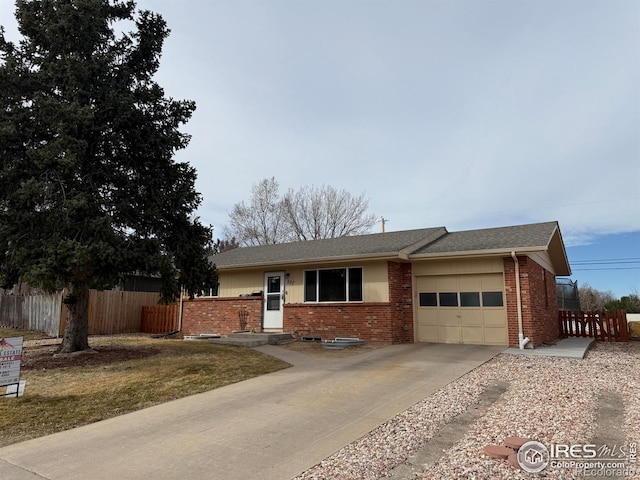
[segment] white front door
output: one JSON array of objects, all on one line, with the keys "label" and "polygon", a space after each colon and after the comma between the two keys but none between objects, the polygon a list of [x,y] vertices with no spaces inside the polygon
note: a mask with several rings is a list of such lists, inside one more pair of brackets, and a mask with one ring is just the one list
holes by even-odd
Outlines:
[{"label": "white front door", "polygon": [[265,292],[264,301],[264,320],[263,329],[283,329],[283,306],[285,294],[285,277],[284,272],[266,272],[264,277],[265,281],[264,292]]}]

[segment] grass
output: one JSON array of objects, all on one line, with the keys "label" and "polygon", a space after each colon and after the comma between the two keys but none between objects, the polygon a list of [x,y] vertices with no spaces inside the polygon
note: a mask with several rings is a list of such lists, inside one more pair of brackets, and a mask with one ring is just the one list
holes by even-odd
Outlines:
[{"label": "grass", "polygon": [[34,340],[50,338],[47,334],[42,332],[30,330],[23,330],[5,327],[0,327],[0,338],[11,337],[16,337],[23,336],[25,341],[30,340]]},{"label": "grass", "polygon": [[[288,367],[287,363],[247,348],[178,340],[152,339],[142,336],[117,336],[113,337],[92,337],[89,344],[100,353],[76,355],[53,359],[57,346],[26,346],[23,352],[24,361],[31,369],[23,368],[20,378],[27,381],[24,396],[18,398],[0,397],[0,447],[5,445],[73,428],[190,395],[200,393]],[[21,336],[23,331],[0,329],[0,337]]]}]

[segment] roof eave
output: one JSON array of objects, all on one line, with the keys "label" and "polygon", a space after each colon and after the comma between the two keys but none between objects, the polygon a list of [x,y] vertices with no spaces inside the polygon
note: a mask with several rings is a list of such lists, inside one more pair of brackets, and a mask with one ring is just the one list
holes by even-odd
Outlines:
[{"label": "roof eave", "polygon": [[415,254],[409,256],[411,260],[428,259],[449,259],[463,257],[478,257],[501,256],[510,256],[513,251],[524,254],[529,253],[534,253],[544,251],[547,249],[544,245],[539,247],[508,248],[476,250],[449,252],[442,252]]},{"label": "roof eave", "polygon": [[357,260],[363,261],[390,260],[401,260],[410,261],[409,256],[396,252],[383,252],[383,253],[360,255],[348,255],[336,257],[335,256],[314,258],[299,259],[288,261],[279,261],[261,262],[241,264],[225,265],[216,265],[217,271],[231,270],[252,269],[261,268],[294,266],[317,264],[334,264]]},{"label": "roof eave", "polygon": [[565,246],[558,223],[556,225],[549,239],[547,246],[547,250],[556,270],[556,276],[570,276],[572,273]]}]

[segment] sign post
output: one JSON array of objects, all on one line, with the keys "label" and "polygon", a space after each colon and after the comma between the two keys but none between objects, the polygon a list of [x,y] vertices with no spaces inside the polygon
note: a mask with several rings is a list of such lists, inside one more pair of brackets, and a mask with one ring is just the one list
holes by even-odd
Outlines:
[{"label": "sign post", "polygon": [[4,396],[13,395],[18,396],[20,381],[20,372],[23,343],[23,337],[14,337],[10,338],[0,338],[0,387],[6,386],[15,385],[16,389],[14,393],[6,393],[0,396]]}]

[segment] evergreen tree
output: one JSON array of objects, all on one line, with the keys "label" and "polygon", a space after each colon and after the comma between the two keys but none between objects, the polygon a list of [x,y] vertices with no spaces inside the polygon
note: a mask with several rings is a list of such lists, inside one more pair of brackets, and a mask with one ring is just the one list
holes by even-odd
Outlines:
[{"label": "evergreen tree", "polygon": [[[69,315],[61,351],[70,352],[88,348],[88,289],[108,289],[116,286],[127,272],[162,274],[165,299],[174,298],[182,287],[193,296],[214,283],[215,270],[206,262],[206,252],[211,246],[211,229],[192,216],[202,199],[194,188],[196,173],[192,166],[172,160],[175,152],[186,147],[191,137],[179,131],[195,110],[195,103],[166,98],[162,88],[152,79],[158,69],[163,43],[170,32],[161,16],[149,11],[136,11],[135,2],[108,0],[17,0],[15,9],[22,40],[17,44],[6,41],[0,29],[0,286],[7,287],[20,281],[52,291],[66,289]],[[130,33],[117,33],[127,25],[136,26]]]}]

